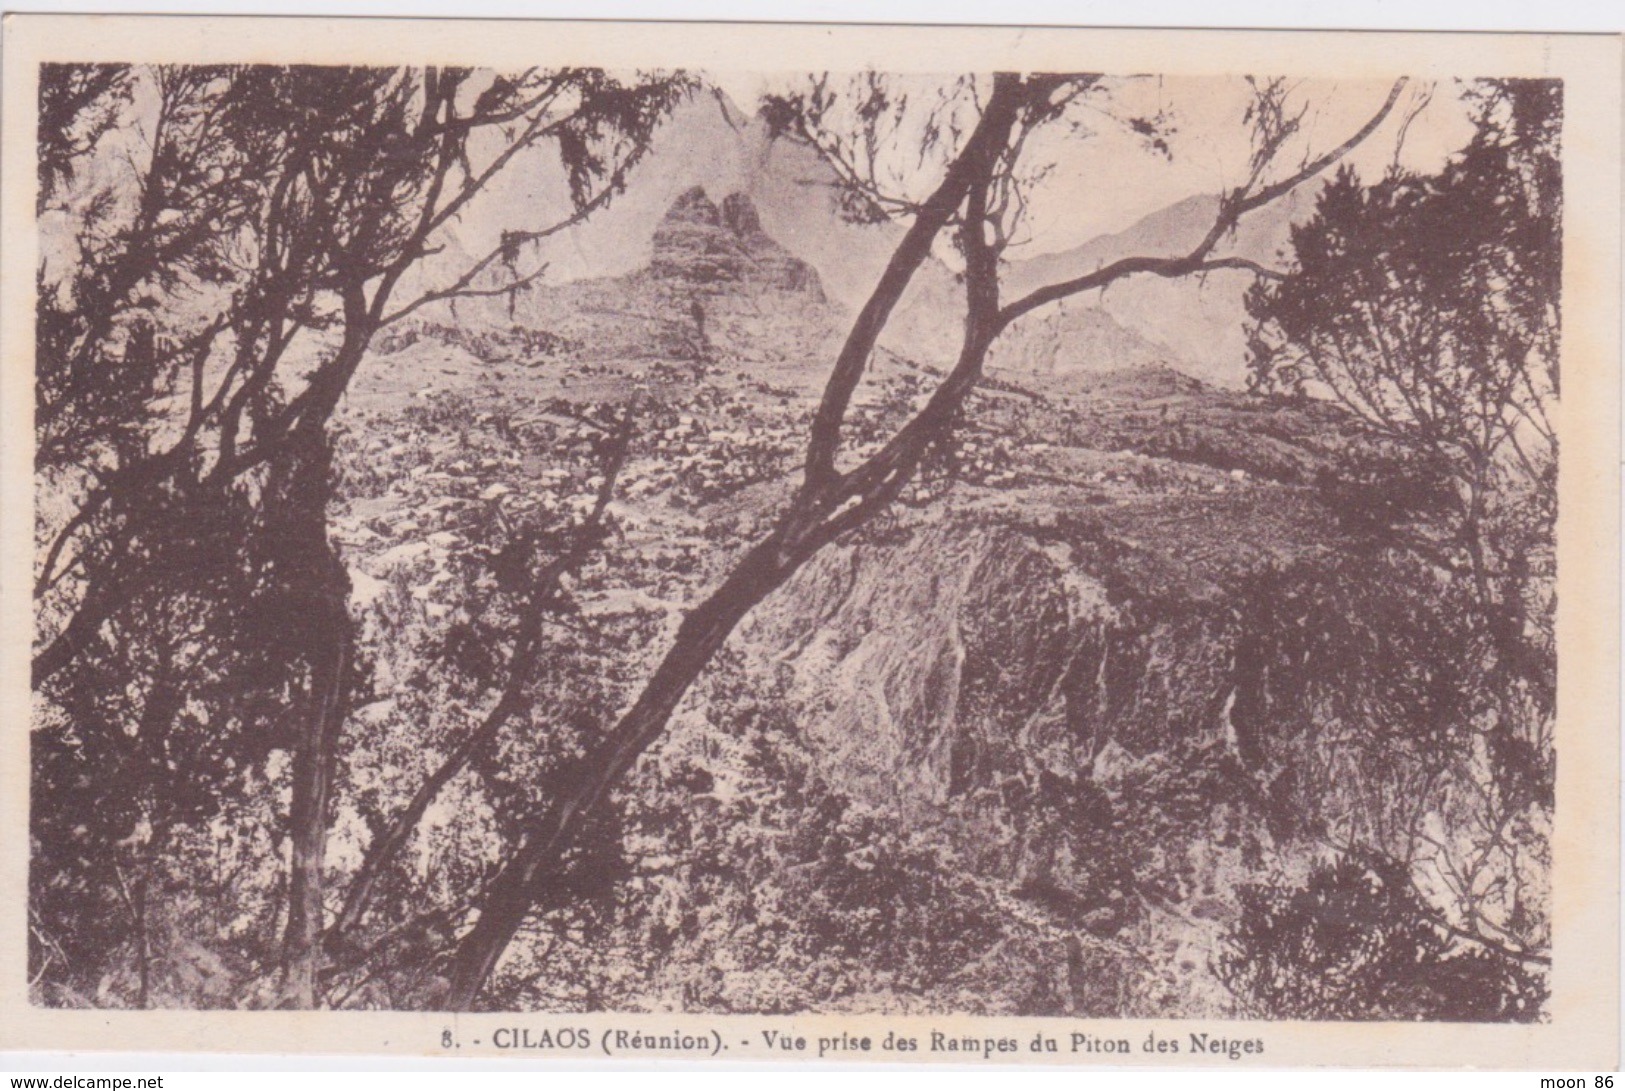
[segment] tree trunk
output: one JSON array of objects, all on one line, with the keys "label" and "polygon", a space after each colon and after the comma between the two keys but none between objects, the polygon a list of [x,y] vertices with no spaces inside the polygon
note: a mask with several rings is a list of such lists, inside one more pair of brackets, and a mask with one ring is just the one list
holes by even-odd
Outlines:
[{"label": "tree trunk", "polygon": [[603,479],[592,511],[574,532],[574,543],[537,573],[525,597],[521,624],[509,662],[509,676],[498,699],[478,729],[463,740],[421,786],[369,848],[347,894],[341,912],[326,936],[326,947],[336,948],[363,916],[382,871],[405,844],[440,791],[465,768],[474,755],[492,742],[506,723],[528,707],[527,691],[542,653],[544,622],[560,593],[563,576],[576,571],[602,540],[604,519],[629,453],[634,427],[629,417],[609,442],[602,464]]},{"label": "tree trunk", "polygon": [[477,994],[534,902],[539,885],[554,875],[577,836],[617,782],[661,732],[685,694],[745,615],[785,580],[805,558],[803,549],[787,550],[783,547],[797,524],[792,515],[773,534],[753,548],[723,584],[685,618],[670,649],[638,699],[603,745],[585,760],[575,780],[575,790],[549,807],[516,853],[489,888],[478,919],[455,953],[446,1007],[450,1010],[470,1010]]},{"label": "tree trunk", "polygon": [[[1000,73],[983,115],[936,192],[924,203],[842,346],[811,429],[803,486],[772,532],[748,551],[723,583],[682,621],[673,644],[638,699],[601,746],[580,765],[572,792],[549,807],[486,891],[478,920],[456,949],[445,1007],[467,1011],[548,880],[555,878],[576,838],[641,754],[661,735],[677,705],[742,619],[824,545],[870,520],[891,502],[913,474],[926,448],[941,434],[979,374],[997,325],[997,257],[982,241],[988,183],[1017,116],[1022,91],[1017,77]],[[888,317],[936,238],[963,203],[966,209],[961,241],[967,253],[967,312],[964,343],[956,367],[926,406],[884,448],[847,475],[834,467],[847,407]]]},{"label": "tree trunk", "polygon": [[349,581],[341,560],[326,535],[325,509],[329,493],[329,453],[325,440],[317,442],[314,455],[296,454],[298,464],[289,477],[289,530],[282,538],[282,560],[293,568],[295,584],[289,597],[296,609],[309,612],[298,622],[305,647],[299,651],[307,666],[309,682],[293,752],[290,820],[291,848],[288,913],[284,938],[284,1003],[296,1008],[315,1008],[324,916],[324,867],[333,776],[338,739],[348,711],[350,680],[354,654],[354,630],[348,610]]},{"label": "tree trunk", "polygon": [[287,929],[285,934],[286,996],[293,1007],[310,1008],[316,1006],[316,985],[323,920],[324,868],[333,772],[338,739],[347,712],[348,678],[353,657],[353,636],[349,620],[340,596],[337,610],[329,613],[328,623],[333,630],[324,648],[312,650],[320,657],[312,666],[310,699],[304,734],[294,753],[290,822],[292,838]]},{"label": "tree trunk", "polygon": [[523,692],[531,673],[536,641],[523,639],[513,658],[528,661],[517,663],[504,693],[479,727],[468,735],[425,781],[370,847],[350,887],[339,915],[327,935],[328,947],[337,949],[366,912],[376,885],[384,870],[408,841],[439,792],[468,765],[473,756],[493,741],[504,725],[526,705]]}]

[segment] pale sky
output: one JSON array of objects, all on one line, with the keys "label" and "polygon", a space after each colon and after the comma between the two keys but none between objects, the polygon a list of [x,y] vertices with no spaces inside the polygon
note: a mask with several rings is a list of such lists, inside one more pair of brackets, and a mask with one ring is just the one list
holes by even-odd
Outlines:
[{"label": "pale sky", "polygon": [[[1077,114],[1091,131],[1081,138],[1056,125],[1049,146],[1029,149],[1036,158],[1054,161],[1055,169],[1036,196],[1028,220],[1033,243],[1011,253],[1019,259],[1068,250],[1098,236],[1121,231],[1148,214],[1195,194],[1217,194],[1240,179],[1249,151],[1243,116],[1250,96],[1241,77],[1174,78],[1144,77],[1112,81],[1102,104],[1123,115],[1164,113],[1173,123],[1170,159],[1150,152],[1122,126],[1088,109]],[[566,212],[555,150],[547,147],[517,161],[462,217],[454,244],[482,254],[502,229],[551,222]],[[1345,140],[1376,110],[1387,94],[1388,83],[1305,80],[1294,89],[1294,100],[1310,104],[1301,135],[1282,162],[1284,170]],[[1408,128],[1401,162],[1412,169],[1434,170],[1472,134],[1456,85],[1431,87],[1431,100]],[[627,247],[613,224],[636,199],[640,176],[634,172],[631,193],[573,242],[592,242],[589,251],[566,261],[570,239],[560,238],[550,250],[556,277],[625,272],[646,246],[646,234]],[[1412,84],[1387,122],[1349,158],[1368,179],[1377,177],[1392,159],[1401,122],[1429,88]],[[705,77],[747,114],[753,114],[762,94],[806,80],[802,73],[706,72]],[[908,79],[918,102],[940,81],[923,76]],[[55,222],[40,224],[47,254],[55,252]],[[128,152],[113,138],[97,158],[110,161]],[[935,183],[936,164],[910,180],[920,189]],[[663,154],[652,157],[646,169],[675,168]],[[709,149],[683,149],[684,154],[705,156]],[[454,253],[445,260],[461,263],[467,259]]]},{"label": "pale sky", "polygon": [[[1031,212],[1036,240],[1025,256],[1069,249],[1100,235],[1120,231],[1152,212],[1196,193],[1216,194],[1240,181],[1250,151],[1243,121],[1251,91],[1241,77],[1167,78],[1144,77],[1113,82],[1110,101],[1115,111],[1136,114],[1166,113],[1178,130],[1169,140],[1172,159],[1145,151],[1139,139],[1098,114],[1090,139],[1061,138],[1051,148],[1057,168],[1044,188],[1045,198]],[[1431,91],[1431,99],[1406,132],[1401,163],[1414,170],[1433,171],[1472,135],[1456,86],[1411,84],[1382,128],[1349,158],[1367,180],[1376,179],[1393,159],[1400,125],[1412,106]],[[1301,133],[1282,165],[1295,165],[1304,152],[1316,155],[1342,142],[1379,108],[1390,88],[1389,82],[1345,82],[1305,79],[1293,91],[1293,101],[1310,105]],[[764,91],[782,87],[797,77],[770,74],[713,72],[705,75],[749,114]]]}]

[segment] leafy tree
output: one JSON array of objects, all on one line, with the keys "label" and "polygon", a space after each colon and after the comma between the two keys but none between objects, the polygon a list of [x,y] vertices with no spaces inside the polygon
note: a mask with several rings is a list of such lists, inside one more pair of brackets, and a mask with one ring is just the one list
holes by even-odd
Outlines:
[{"label": "leafy tree", "polygon": [[1251,1013],[1270,1018],[1394,1020],[1531,1021],[1537,1019],[1546,995],[1545,979],[1508,952],[1479,945],[1462,948],[1449,928],[1412,887],[1406,869],[1385,858],[1355,854],[1316,867],[1302,886],[1255,884],[1242,889],[1242,914],[1218,960],[1218,975],[1248,1003]]},{"label": "leafy tree", "polygon": [[1560,85],[1552,81],[1497,81],[1473,88],[1475,136],[1436,176],[1394,170],[1370,187],[1345,167],[1319,196],[1315,216],[1292,231],[1293,268],[1287,275],[1254,285],[1247,302],[1255,324],[1252,366],[1255,387],[1326,393],[1377,429],[1446,466],[1459,492],[1458,531],[1472,577],[1487,605],[1496,597],[1491,583],[1507,559],[1487,556],[1486,527],[1499,494],[1516,490],[1509,473],[1536,484],[1555,472],[1556,437],[1547,412],[1558,391],[1561,250]]},{"label": "leafy tree", "polygon": [[[1255,387],[1332,397],[1386,441],[1389,469],[1374,477],[1350,465],[1320,483],[1347,526],[1369,536],[1379,610],[1351,611],[1340,629],[1375,648],[1399,640],[1372,678],[1400,681],[1375,708],[1366,768],[1408,803],[1395,802],[1387,814],[1348,815],[1333,847],[1399,869],[1393,873],[1432,891],[1451,944],[1473,946],[1492,964],[1508,952],[1539,965],[1550,942],[1542,895],[1553,794],[1556,436],[1548,416],[1559,390],[1562,87],[1554,81],[1483,81],[1467,89],[1475,130],[1471,141],[1435,175],[1394,171],[1370,186],[1344,170],[1321,192],[1313,218],[1293,229],[1292,268],[1249,293]],[[1443,815],[1452,837],[1422,827],[1427,812]],[[1267,979],[1307,949],[1273,956],[1278,970],[1256,969]],[[1391,619],[1386,632],[1352,622],[1366,616]],[[1484,1018],[1528,1018],[1523,1006]]]},{"label": "leafy tree", "polygon": [[[41,87],[41,220],[65,225],[38,274],[37,469],[53,500],[41,506],[34,688],[52,704],[37,753],[44,757],[34,826],[42,832],[72,820],[46,812],[131,788],[142,812],[119,842],[149,862],[167,828],[154,825],[186,777],[218,809],[243,786],[233,780],[279,747],[292,753],[291,857],[281,966],[287,1003],[315,1004],[323,919],[323,866],[339,737],[361,672],[348,605],[348,577],[325,523],[332,482],[329,420],[378,331],[443,300],[513,294],[540,275],[526,248],[599,210],[621,191],[659,121],[690,85],[682,74],[619,78],[592,68],[493,73],[470,70],[211,66],[132,68],[44,66]],[[574,208],[557,223],[503,238],[439,284],[404,294],[407,273],[425,267],[469,204],[522,155],[556,151]],[[58,843],[36,855],[36,890],[59,882],[58,864],[84,860],[81,882],[108,886],[107,867],[120,851],[104,840],[83,854]],[[96,946],[95,915],[67,911],[62,919]],[[126,696],[136,707],[89,717],[101,694]],[[131,909],[141,949],[149,948],[145,915]],[[79,794],[49,791],[56,768]],[[211,772],[187,763],[206,754],[221,764]]]}]

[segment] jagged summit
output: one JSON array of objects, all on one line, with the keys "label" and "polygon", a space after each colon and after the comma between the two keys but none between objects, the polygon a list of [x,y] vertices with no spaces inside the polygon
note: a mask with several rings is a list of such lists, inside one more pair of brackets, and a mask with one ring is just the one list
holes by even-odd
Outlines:
[{"label": "jagged summit", "polygon": [[693,186],[678,196],[663,217],[659,229],[676,224],[694,224],[712,227],[721,226],[720,211],[711,200],[702,186]]},{"label": "jagged summit", "polygon": [[822,301],[824,297],[817,273],[764,232],[758,211],[749,197],[737,192],[728,194],[718,207],[701,186],[694,186],[679,195],[664,215],[654,233],[650,270],[657,278],[682,280],[701,291],[715,293],[740,285],[752,288],[807,293]]}]

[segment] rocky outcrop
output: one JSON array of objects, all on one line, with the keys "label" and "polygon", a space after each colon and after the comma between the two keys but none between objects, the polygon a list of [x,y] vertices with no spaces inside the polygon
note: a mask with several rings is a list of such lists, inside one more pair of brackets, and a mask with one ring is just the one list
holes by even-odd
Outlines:
[{"label": "rocky outcrop", "polygon": [[765,232],[755,205],[744,194],[731,194],[718,205],[698,186],[681,194],[668,208],[653,235],[650,262],[644,269],[622,276],[543,285],[527,295],[514,321],[527,327],[546,330],[572,344],[575,359],[621,364],[630,361],[694,362],[799,360],[839,328],[839,315],[823,294],[817,274]]},{"label": "rocky outcrop", "polygon": [[797,259],[763,231],[759,215],[748,197],[738,193],[727,195],[719,208],[700,187],[691,188],[675,201],[655,231],[650,271],[656,279],[682,281],[701,292],[718,293],[742,286],[752,289],[805,293],[824,300],[816,272],[807,264]]},{"label": "rocky outcrop", "polygon": [[1223,740],[1223,707],[1231,682],[1236,610],[1222,601],[1112,601],[1104,573],[1093,571],[1066,537],[1014,525],[944,520],[895,537],[827,550],[755,617],[753,635],[794,673],[793,693],[809,717],[808,728],[849,782],[871,796],[893,798],[901,791],[923,808],[951,807],[956,799],[1008,789],[1012,780],[1031,788],[1045,773],[1073,780],[1095,775],[1097,762],[1156,753],[1182,741]]},{"label": "rocky outcrop", "polygon": [[1123,326],[1108,311],[1095,307],[1061,305],[1048,311],[1020,319],[1002,336],[988,356],[989,370],[1008,370],[1023,374],[1078,379],[1112,370],[1161,368],[1180,359],[1173,351]]},{"label": "rocky outcrop", "polygon": [[[945,859],[1012,892],[1022,903],[1101,935],[1112,935],[1158,903],[1215,911],[1268,845],[1293,832],[1283,822],[1304,811],[1303,785],[1282,772],[1297,756],[1310,711],[1284,648],[1286,622],[1260,598],[1276,563],[1259,544],[1267,537],[1311,574],[1324,559],[1326,527],[1301,522],[1321,543],[1282,542],[1269,508],[1288,506],[1288,489],[1249,507],[1208,509],[1186,541],[1146,541],[1135,524],[1074,518],[1034,497],[1016,510],[942,509],[912,514],[882,532],[825,551],[751,617],[748,642],[783,680],[806,738],[833,784],[940,845]],[[1234,552],[1203,560],[1207,547],[1218,541],[1243,543]],[[1171,579],[1147,577],[1159,568],[1180,569]]]}]

